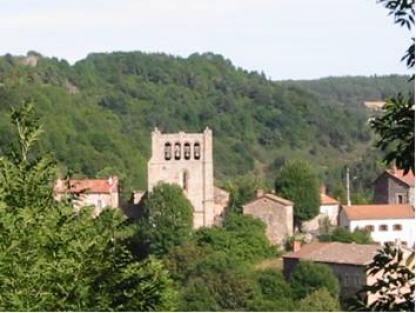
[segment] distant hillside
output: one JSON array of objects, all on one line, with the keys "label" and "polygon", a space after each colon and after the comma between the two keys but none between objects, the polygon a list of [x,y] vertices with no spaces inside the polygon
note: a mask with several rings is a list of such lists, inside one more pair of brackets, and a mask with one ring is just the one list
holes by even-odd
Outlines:
[{"label": "distant hillside", "polygon": [[[0,152],[7,152],[13,137],[7,114],[11,106],[19,105],[23,99],[31,98],[36,102],[40,116],[45,126],[45,133],[42,143],[42,152],[53,151],[63,169],[66,165],[76,173],[89,176],[102,176],[115,173],[122,177],[126,194],[134,188],[146,188],[146,166],[149,156],[150,132],[156,126],[165,131],[201,131],[208,125],[214,132],[215,175],[219,181],[250,173],[272,180],[285,158],[302,157],[314,163],[318,171],[331,183],[347,163],[357,163],[369,154],[371,135],[367,125],[368,113],[361,105],[362,100],[374,100],[392,96],[397,92],[411,88],[404,76],[330,78],[312,81],[270,81],[260,74],[236,68],[231,62],[216,54],[194,54],[185,59],[162,54],[145,54],[140,52],[93,54],[72,66],[63,60],[45,58],[31,51],[29,59],[7,55],[0,57]],[[366,180],[374,176],[375,168],[370,168]]]}]

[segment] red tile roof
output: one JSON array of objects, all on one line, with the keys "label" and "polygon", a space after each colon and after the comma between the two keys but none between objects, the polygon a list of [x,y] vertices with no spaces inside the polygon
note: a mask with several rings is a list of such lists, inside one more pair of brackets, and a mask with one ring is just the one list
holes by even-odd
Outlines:
[{"label": "red tile roof", "polygon": [[330,242],[316,242],[304,245],[298,252],[291,252],[283,256],[283,258],[307,260],[318,262],[343,264],[360,265],[366,265],[370,263],[380,247],[378,244],[358,244],[352,243]]},{"label": "red tile roof", "polygon": [[409,186],[412,187],[416,186],[415,185],[415,179],[414,175],[412,171],[409,171],[405,176],[403,170],[395,168],[387,170],[386,171],[387,173],[403,182]]},{"label": "red tile roof", "polygon": [[90,193],[88,194],[97,193],[110,193],[115,185],[119,183],[117,178],[113,178],[112,182],[108,179],[82,179],[78,180],[74,179],[69,180],[69,190],[68,187],[68,181],[60,180],[56,181],[54,188],[54,192],[59,193],[66,193],[64,192],[73,193]]},{"label": "red tile roof", "polygon": [[335,199],[327,195],[327,194],[322,193],[321,192],[320,197],[321,204],[325,205],[338,204],[340,203]]},{"label": "red tile roof", "polygon": [[347,216],[351,220],[356,220],[379,219],[413,219],[415,215],[414,214],[414,208],[409,204],[374,204],[372,205],[361,205],[343,206],[343,210]]}]

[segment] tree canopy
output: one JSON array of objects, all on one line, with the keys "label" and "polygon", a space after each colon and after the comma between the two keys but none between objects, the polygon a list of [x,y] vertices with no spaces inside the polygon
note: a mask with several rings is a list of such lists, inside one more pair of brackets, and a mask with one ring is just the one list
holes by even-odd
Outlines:
[{"label": "tree canopy", "polygon": [[294,217],[297,222],[308,220],[314,217],[319,213],[320,201],[318,177],[308,162],[297,160],[291,160],[286,162],[280,171],[276,179],[275,184],[276,192],[283,197],[294,202]]}]

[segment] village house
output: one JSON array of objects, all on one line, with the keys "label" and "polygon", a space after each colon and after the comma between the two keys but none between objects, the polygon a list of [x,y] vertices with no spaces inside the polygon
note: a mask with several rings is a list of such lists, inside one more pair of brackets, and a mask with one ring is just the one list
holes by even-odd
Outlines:
[{"label": "village house", "polygon": [[416,234],[415,229],[414,216],[414,208],[409,204],[376,204],[374,205],[361,205],[343,206],[340,215],[340,226],[344,227],[352,231],[356,229],[365,229],[370,232],[372,240],[381,244],[388,242],[400,242],[403,246],[413,247],[414,243],[414,238]]},{"label": "village house", "polygon": [[414,204],[414,197],[415,179],[414,174],[410,171],[404,176],[404,171],[395,167],[386,170],[374,181],[374,203],[381,204],[396,204],[407,203]]},{"label": "village house", "polygon": [[293,202],[269,193],[264,193],[263,190],[257,190],[256,199],[244,205],[243,206],[243,213],[261,219],[266,225],[266,233],[267,237],[272,244],[277,244],[281,245],[285,243],[286,238],[293,235]]},{"label": "village house", "polygon": [[55,200],[60,201],[70,196],[76,198],[74,204],[75,210],[86,206],[90,206],[94,207],[93,215],[96,216],[100,214],[104,208],[108,207],[115,208],[119,208],[119,182],[118,177],[114,176],[105,179],[75,179],[65,180],[59,179],[55,182],[53,191]]},{"label": "village house", "polygon": [[324,185],[321,185],[320,192],[320,205],[319,214],[311,220],[306,221],[302,223],[302,231],[314,234],[318,233],[323,223],[330,223],[328,224],[334,226],[338,225],[338,220],[340,208],[340,203],[335,199],[330,196],[326,193],[326,189]]},{"label": "village house", "polygon": [[341,298],[347,299],[355,295],[365,285],[373,282],[373,278],[366,273],[366,266],[371,263],[380,246],[376,244],[362,244],[334,242],[319,242],[315,241],[300,248],[283,256],[283,271],[286,279],[289,279],[299,261],[311,261],[329,266],[339,281],[341,289]]}]

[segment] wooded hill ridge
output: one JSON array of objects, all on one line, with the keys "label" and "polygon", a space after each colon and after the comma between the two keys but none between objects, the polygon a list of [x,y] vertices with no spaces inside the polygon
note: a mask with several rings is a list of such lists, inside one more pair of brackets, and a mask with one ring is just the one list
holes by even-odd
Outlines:
[{"label": "wooded hill ridge", "polygon": [[400,92],[407,94],[413,87],[407,76],[335,77],[304,81],[271,81],[262,73],[247,71],[237,67],[220,55],[211,53],[193,54],[186,58],[157,53],[128,52],[94,53],[73,65],[64,60],[44,57],[34,51],[23,57],[5,55],[0,57],[0,154],[8,152],[13,136],[8,114],[11,107],[19,105],[26,99],[33,99],[45,131],[39,153],[53,152],[63,172],[69,167],[74,174],[99,177],[117,173],[122,180],[124,194],[146,187],[147,161],[150,155],[150,132],[156,126],[164,132],[200,132],[207,126],[213,129],[215,173],[218,185],[226,180],[249,174],[270,181],[275,178],[276,171],[287,159],[295,157],[309,160],[331,189],[341,177],[343,167],[348,163],[360,178],[356,188],[368,191],[371,183],[381,166],[377,163],[378,154],[372,146],[372,134],[367,122],[372,113],[362,105],[362,101],[386,99]]}]

